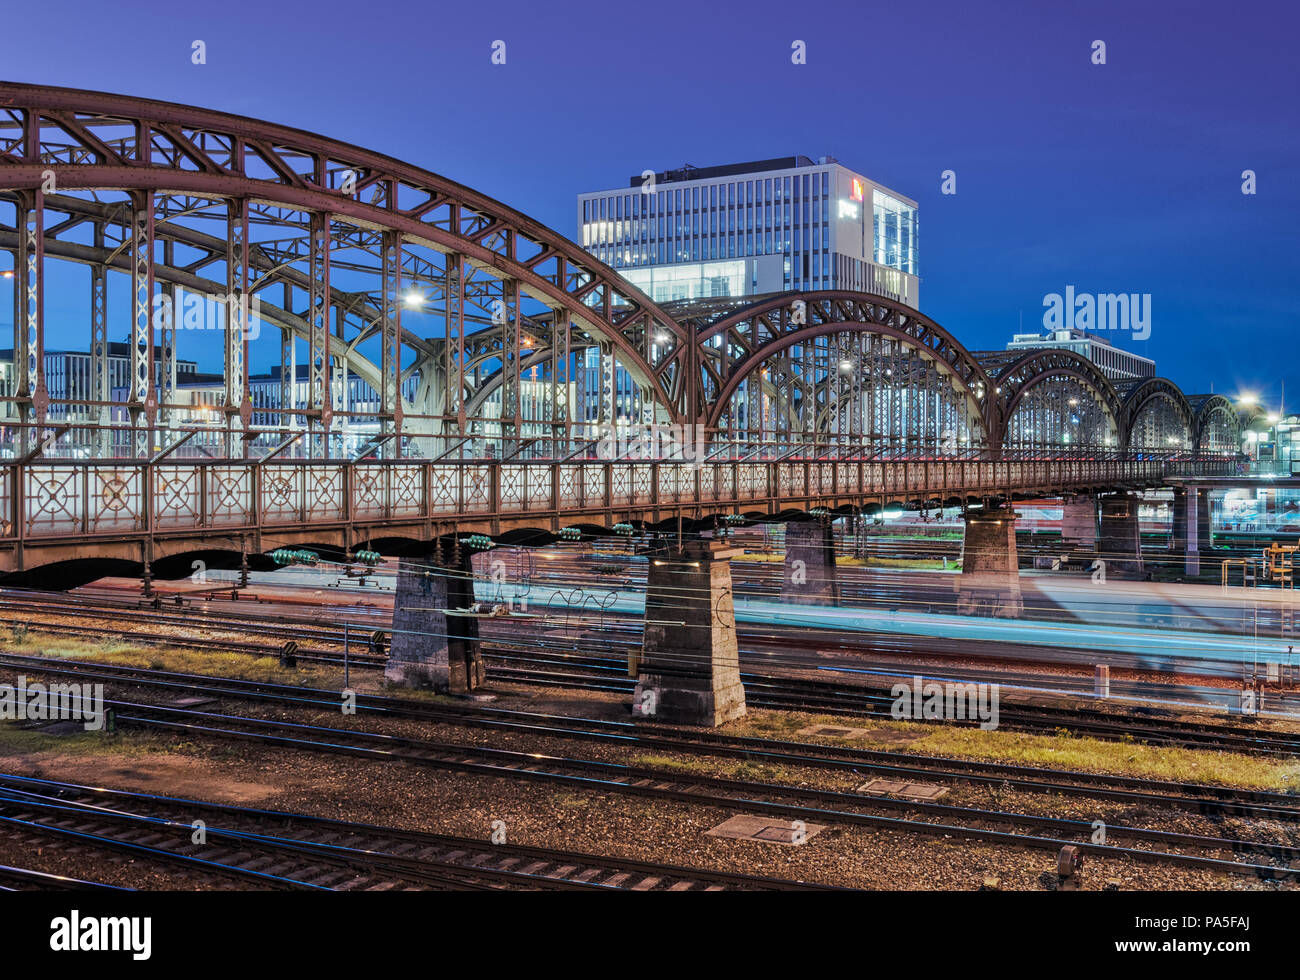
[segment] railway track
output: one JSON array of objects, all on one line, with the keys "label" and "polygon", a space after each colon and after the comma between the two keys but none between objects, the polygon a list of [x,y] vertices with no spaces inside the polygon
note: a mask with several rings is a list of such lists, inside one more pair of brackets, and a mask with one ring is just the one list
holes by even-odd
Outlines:
[{"label": "railway track", "polygon": [[[711,732],[684,732],[669,727],[554,715],[509,708],[437,703],[360,693],[354,694],[356,711],[382,718],[402,718],[470,728],[478,728],[683,753],[864,773],[897,779],[934,779],[953,784],[979,785],[1192,812],[1219,817],[1230,816],[1300,822],[1300,795],[955,759]],[[0,654],[0,665],[103,682],[141,687],[169,694],[203,695],[213,700],[239,700],[281,707],[323,711],[338,711],[340,693],[328,690],[138,668],[23,658],[17,662]]]},{"label": "railway track", "polygon": [[[1065,730],[1078,735],[1089,735],[1108,740],[1136,741],[1182,748],[1221,749],[1250,754],[1289,756],[1300,754],[1300,734],[1270,733],[1265,729],[1239,725],[1193,725],[1141,711],[1128,715],[1074,707],[1013,706],[1002,703],[999,714],[1000,729],[1045,735]],[[761,676],[742,671],[747,704],[754,707],[870,718],[890,719],[894,696],[864,686],[851,688],[797,678]],[[630,695],[635,687],[634,679],[616,676],[620,667],[613,661],[606,667],[580,665],[572,660],[499,650],[485,653],[488,664],[518,662],[534,665],[529,667],[494,666],[488,676],[515,683],[570,686]],[[976,722],[945,719],[943,724],[975,726]]]},{"label": "railway track", "polygon": [[[1103,738],[1128,740],[1139,738],[1150,743],[1191,748],[1219,748],[1254,754],[1291,755],[1300,751],[1300,735],[1271,735],[1261,729],[1243,725],[1208,724],[1194,727],[1144,711],[1139,718],[1084,707],[1003,706],[999,723],[1007,729],[1041,733],[1062,729]],[[626,676],[626,664],[620,658],[585,654],[576,656],[488,648],[485,652],[492,677],[517,683],[567,686],[610,693],[630,694],[635,682]],[[748,701],[753,707],[872,717],[886,717],[895,698],[871,687],[758,674],[742,671]],[[118,635],[125,640],[277,657],[284,647],[264,642],[193,636],[180,638],[127,631]],[[325,646],[301,647],[299,642],[343,643],[343,631],[283,625],[279,636],[292,637],[297,659],[328,666],[342,666],[345,659]],[[349,656],[348,663],[357,668],[381,668],[385,658],[364,653]],[[78,635],[83,631],[69,624],[33,624],[34,628],[64,635]],[[258,633],[269,633],[270,627],[256,623]],[[246,633],[251,627],[246,623],[237,629]],[[87,612],[90,619],[100,614]]]},{"label": "railway track", "polygon": [[71,890],[88,891],[127,892],[134,890],[107,884],[6,865],[0,865],[0,891],[67,891]]},{"label": "railway track", "polygon": [[[1117,825],[1107,827],[1111,839],[1163,845],[1163,849],[1088,843],[1092,822],[781,784],[664,772],[652,767],[443,742],[121,700],[111,701],[120,724],[210,738],[250,740],[281,747],[417,765],[457,772],[554,783],[596,791],[618,792],[777,815],[793,820],[836,822],[1047,849],[1074,845],[1093,853],[1271,879],[1293,880],[1300,876],[1300,846]],[[1219,815],[1230,813],[1293,822],[1300,814],[1289,797],[1255,794],[1251,800],[1167,798],[1162,802],[1184,809]],[[824,757],[771,750],[762,756],[754,745],[731,748],[770,761],[832,768],[847,762],[854,770],[871,768],[844,756],[833,762],[820,745]],[[691,738],[674,742],[649,735],[641,746],[682,750],[705,748],[715,754],[728,754],[724,743]],[[271,694],[276,703],[315,709],[338,706],[293,693]],[[1156,802],[1148,791],[1146,798],[1094,792],[1079,794],[1146,803]],[[318,870],[290,876],[293,884],[311,888]],[[527,726],[534,734],[558,734],[554,724]],[[427,887],[441,882],[424,869],[419,881]],[[205,693],[229,698],[231,691],[210,686]],[[261,846],[294,846],[258,838]],[[1225,854],[1253,856],[1245,861],[1224,858]],[[1061,786],[1041,785],[1039,791],[1056,792]],[[499,717],[490,720],[492,728],[504,725]],[[1018,778],[1019,788],[1030,788],[1028,780]],[[584,739],[593,733],[574,729]],[[137,846],[157,841],[130,841]],[[103,833],[89,832],[102,842]]]},{"label": "railway track", "polygon": [[[264,886],[374,892],[396,888],[572,890],[601,891],[840,890],[809,883],[561,850],[485,841],[306,815],[0,774],[0,829],[26,834],[127,849],[134,854],[147,845],[149,857],[190,867],[202,860],[222,873]],[[202,820],[208,843],[196,846],[192,840],[196,820]]]},{"label": "railway track", "polygon": [[[349,645],[348,667],[359,669],[382,669],[386,658],[368,651],[385,649],[391,630],[381,627],[345,631],[290,617],[268,617],[255,620],[202,617],[204,627],[229,634],[245,634],[254,628],[259,635],[280,638],[282,645],[220,637],[175,636],[130,629],[115,634],[119,639],[145,645],[165,645],[246,653],[255,656],[276,656],[291,642],[299,661],[333,667],[344,666],[343,644]],[[911,644],[874,639],[865,660],[862,646],[847,646],[840,650],[817,639],[782,636],[754,646],[752,634],[741,649],[742,658],[774,668],[788,666],[768,653],[767,646],[806,650],[805,658],[835,653],[853,657],[853,666],[790,660],[788,669],[840,671],[846,679],[837,685],[823,683],[815,704],[808,691],[793,700],[778,688],[789,683],[778,674],[744,673],[745,684],[760,699],[765,696],[760,684],[772,689],[767,701],[755,701],[755,706],[798,709],[805,702],[809,710],[856,713],[867,710],[855,703],[841,704],[871,677],[897,679],[904,665],[878,655],[900,657],[916,653]],[[499,663],[499,677],[523,683],[565,683],[591,690],[621,693],[632,688],[625,680],[626,656],[601,656],[599,652],[620,643],[630,650],[639,645],[639,629],[611,626],[591,631],[591,635],[566,647],[532,639],[513,650],[506,641],[486,650],[489,663]],[[1092,679],[1038,675],[964,665],[943,670],[944,676],[964,682],[992,683],[1044,694],[1043,682],[1056,686],[1045,690],[1058,695],[1090,696]],[[31,614],[87,620],[114,618],[193,631],[196,620],[188,615],[139,611],[76,609],[56,612],[36,605],[24,609]],[[71,624],[33,621],[28,626],[50,634],[80,637],[86,630]],[[1193,700],[1222,693],[1217,688],[1178,688]],[[511,666],[531,660],[540,671]],[[506,624],[488,621],[495,632]],[[615,678],[609,683],[593,683],[603,677]],[[568,676],[546,676],[546,669]],[[928,676],[935,666],[919,668]],[[575,667],[593,676],[572,673]]]},{"label": "railway track", "polygon": [[[617,793],[743,812],[757,812],[796,821],[863,826],[919,834],[955,837],[1053,852],[1070,845],[1099,857],[1126,858],[1220,873],[1287,881],[1300,880],[1300,869],[1286,862],[1300,862],[1300,847],[1124,826],[1108,826],[1108,838],[1160,844],[1183,851],[1090,843],[1094,825],[1088,821],[957,806],[758,781],[665,772],[656,768],[572,757],[407,738],[323,726],[118,701],[118,724],[200,738],[233,739],[379,762],[403,763],[461,774],[501,777],[597,792]],[[1240,862],[1221,855],[1246,853],[1257,858]],[[1280,863],[1256,863],[1265,857]]]}]

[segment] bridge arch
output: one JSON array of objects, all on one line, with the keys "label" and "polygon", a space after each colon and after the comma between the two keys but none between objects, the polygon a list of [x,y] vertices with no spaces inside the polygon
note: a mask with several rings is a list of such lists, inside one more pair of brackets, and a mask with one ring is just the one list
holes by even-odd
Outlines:
[{"label": "bridge arch", "polygon": [[1233,402],[1222,394],[1189,396],[1188,401],[1194,412],[1194,448],[1199,452],[1221,454],[1238,452],[1241,447],[1241,427],[1240,418]]},{"label": "bridge arch", "polygon": [[1192,449],[1195,435],[1195,414],[1185,395],[1173,382],[1163,378],[1149,378],[1130,382],[1123,392],[1123,408],[1119,422],[1123,448],[1165,452]]},{"label": "bridge arch", "polygon": [[1051,445],[1064,445],[1068,442],[1083,446],[1112,447],[1117,445],[1122,401],[1113,384],[1094,363],[1077,352],[1061,348],[1042,348],[1016,355],[1001,352],[981,358],[996,381],[998,390],[996,434],[997,446],[1011,448],[1048,445],[1048,441],[1041,432],[1051,430]]},{"label": "bridge arch", "polygon": [[771,436],[780,437],[786,424],[795,432],[857,441],[887,441],[897,448],[930,446],[936,451],[950,439],[953,448],[982,448],[987,442],[989,406],[994,386],[982,367],[951,333],[915,309],[882,297],[850,291],[788,292],[744,302],[733,299],[693,304],[679,314],[695,332],[700,374],[701,413],[708,428],[726,432],[769,436],[763,423],[772,420]]},{"label": "bridge arch", "polygon": [[[345,223],[353,234],[348,246],[373,255],[373,288],[344,284],[345,293],[374,295],[377,314],[362,326],[352,345],[379,333],[383,358],[377,356],[382,419],[388,427],[402,431],[401,380],[413,370],[401,353],[405,346],[427,362],[432,356],[421,337],[402,329],[403,290],[415,285],[429,293],[429,305],[463,339],[474,320],[466,306],[504,307],[504,322],[489,322],[508,338],[527,314],[526,305],[546,309],[610,351],[651,397],[649,410],[659,417],[683,422],[692,382],[686,366],[692,360],[688,334],[650,299],[577,245],[525,215],[463,185],[394,158],[290,127],[188,106],[89,91],[7,83],[0,84],[0,197],[12,202],[27,241],[44,242],[85,221],[44,221],[57,196],[80,198],[90,207],[104,194],[124,194],[121,252],[128,257],[134,297],[151,296],[158,276],[156,221],[187,210],[192,202],[207,202],[227,233],[211,257],[195,260],[199,269],[216,259],[226,266],[227,292],[248,297],[256,273],[294,263],[309,270],[302,285],[310,294],[307,335],[316,409],[326,408],[320,368],[337,342],[319,311],[338,290],[331,274],[332,222]],[[44,415],[42,359],[27,356],[44,348],[41,307],[37,303],[22,324],[21,374],[17,394],[28,422]],[[150,415],[149,362],[153,346],[147,315],[132,325],[132,410]],[[246,343],[234,342],[226,368],[247,407]],[[520,359],[518,343],[507,340],[501,357],[513,369]],[[278,222],[293,231],[293,241],[258,232]],[[448,397],[438,405],[445,422],[464,410]],[[43,254],[36,246],[35,289],[44,293]],[[59,195],[44,195],[48,171],[55,172]],[[435,258],[410,258],[422,248]]]}]

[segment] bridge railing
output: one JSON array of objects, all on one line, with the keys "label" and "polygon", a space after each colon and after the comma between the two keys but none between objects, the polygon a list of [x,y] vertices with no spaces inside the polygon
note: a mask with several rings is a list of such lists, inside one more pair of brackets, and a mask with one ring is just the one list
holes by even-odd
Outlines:
[{"label": "bridge railing", "polygon": [[1171,458],[1021,459],[796,459],[751,461],[740,459],[701,462],[588,460],[441,462],[411,460],[100,462],[41,460],[0,467],[0,541],[166,535],[346,524],[395,525],[469,517],[513,517],[536,514],[541,525],[569,514],[663,508],[725,507],[771,511],[832,498],[913,496],[944,498],[1089,487],[1151,486],[1172,475],[1235,475],[1237,461],[1220,457],[1196,460]]}]

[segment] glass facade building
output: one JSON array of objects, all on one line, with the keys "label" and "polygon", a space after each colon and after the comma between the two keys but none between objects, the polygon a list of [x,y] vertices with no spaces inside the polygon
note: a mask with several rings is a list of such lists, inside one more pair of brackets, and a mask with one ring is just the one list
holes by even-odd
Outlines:
[{"label": "glass facade building", "polygon": [[706,168],[689,168],[631,177],[628,187],[577,195],[578,240],[584,249],[614,268],[658,302],[771,293],[793,290],[848,289],[877,293],[916,307],[919,303],[917,204],[826,157],[815,161],[801,156]]}]

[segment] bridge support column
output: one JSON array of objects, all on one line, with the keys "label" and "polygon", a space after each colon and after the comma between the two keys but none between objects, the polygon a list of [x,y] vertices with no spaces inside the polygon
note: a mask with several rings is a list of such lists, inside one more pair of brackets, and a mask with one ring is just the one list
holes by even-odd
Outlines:
[{"label": "bridge support column", "polygon": [[1096,551],[1098,541],[1098,505],[1096,496],[1091,494],[1063,498],[1062,507],[1061,534],[1063,543],[1084,551]]},{"label": "bridge support column", "polygon": [[479,644],[477,620],[471,616],[447,615],[447,610],[469,609],[474,603],[472,571],[470,552],[466,549],[458,562],[444,564],[441,555],[429,555],[418,561],[404,559],[399,563],[393,614],[393,634],[388,661],[385,667],[385,680],[391,684],[408,687],[430,687],[439,692],[464,693],[484,684],[484,670]]},{"label": "bridge support column", "polygon": [[1172,552],[1184,556],[1185,573],[1190,576],[1200,575],[1199,537],[1200,533],[1199,511],[1208,505],[1208,501],[1201,501],[1199,488],[1175,488],[1173,492]]},{"label": "bridge support column", "polygon": [[1132,580],[1144,578],[1138,517],[1140,498],[1136,493],[1105,494],[1101,498],[1101,555],[1107,577]]},{"label": "bridge support column", "polygon": [[1207,487],[1199,496],[1196,517],[1198,547],[1202,550],[1207,551],[1212,550],[1213,546],[1211,515],[1211,498],[1213,491]]},{"label": "bridge support column", "polygon": [[649,558],[643,648],[633,703],[634,718],[672,723],[714,726],[745,715],[745,696],[740,674],[729,558],[741,551],[718,541],[695,540]]},{"label": "bridge support column", "polygon": [[986,510],[969,511],[964,515],[965,525],[962,572],[953,585],[957,595],[957,613],[964,615],[979,615],[1008,618],[1018,617],[1024,610],[1018,575],[1018,557],[1015,532],[1017,513],[1009,506]]},{"label": "bridge support column", "polygon": [[818,520],[810,522],[791,522],[785,524],[785,545],[784,570],[781,596],[782,602],[815,605],[837,605],[839,596],[835,558],[833,522]]}]

